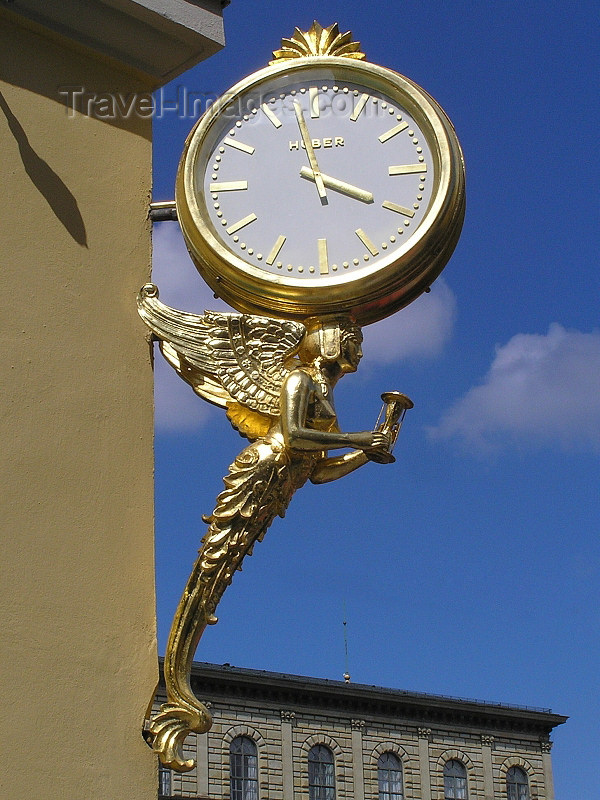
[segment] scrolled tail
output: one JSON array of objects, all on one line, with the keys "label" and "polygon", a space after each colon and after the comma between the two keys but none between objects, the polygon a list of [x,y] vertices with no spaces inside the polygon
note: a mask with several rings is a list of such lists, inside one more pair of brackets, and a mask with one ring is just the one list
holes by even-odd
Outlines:
[{"label": "scrolled tail", "polygon": [[184,703],[166,703],[161,706],[160,712],[152,718],[149,728],[149,734],[152,739],[152,748],[157,754],[164,765],[179,772],[186,772],[192,770],[196,764],[194,759],[184,759],[182,748],[185,738],[191,733],[206,733],[212,725],[212,718],[208,710],[199,700],[195,705]]}]

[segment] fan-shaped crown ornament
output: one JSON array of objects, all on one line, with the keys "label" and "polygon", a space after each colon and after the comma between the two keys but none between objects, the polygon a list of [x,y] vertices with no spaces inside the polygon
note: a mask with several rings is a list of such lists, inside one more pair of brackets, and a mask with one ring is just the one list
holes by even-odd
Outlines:
[{"label": "fan-shaped crown ornament", "polygon": [[353,40],[351,31],[341,34],[337,22],[326,28],[324,28],[315,20],[310,28],[306,33],[296,27],[294,34],[290,39],[284,37],[281,42],[281,49],[273,51],[274,59],[271,64],[279,63],[281,61],[304,57],[321,56],[332,56],[345,57],[357,60],[365,60],[365,54],[360,51],[360,43]]}]

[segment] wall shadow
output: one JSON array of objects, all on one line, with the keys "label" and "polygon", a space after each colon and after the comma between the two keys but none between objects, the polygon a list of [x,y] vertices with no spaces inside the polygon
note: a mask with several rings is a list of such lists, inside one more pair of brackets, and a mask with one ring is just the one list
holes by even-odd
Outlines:
[{"label": "wall shadow", "polygon": [[26,133],[18,120],[13,113],[0,91],[0,107],[6,117],[9,128],[17,143],[24,167],[33,184],[44,197],[54,214],[71,236],[78,244],[87,248],[87,237],[85,225],[74,196],[65,183],[46,161],[37,154],[30,144]]}]

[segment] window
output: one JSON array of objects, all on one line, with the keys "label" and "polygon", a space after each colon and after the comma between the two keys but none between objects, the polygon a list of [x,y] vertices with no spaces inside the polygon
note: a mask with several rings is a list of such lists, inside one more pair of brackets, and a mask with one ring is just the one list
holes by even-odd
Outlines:
[{"label": "window", "polygon": [[465,766],[459,760],[451,759],[444,766],[444,800],[467,800],[467,775]]},{"label": "window", "polygon": [[378,774],[379,800],[403,800],[402,768],[400,759],[392,752],[385,752],[378,758]]},{"label": "window", "polygon": [[159,785],[158,798],[167,798],[171,797],[171,770],[159,761],[158,778],[159,776]]},{"label": "window", "polygon": [[507,794],[508,800],[529,800],[529,791],[527,775],[520,767],[511,767],[507,772],[506,778]]},{"label": "window", "polygon": [[230,800],[258,800],[258,771],[257,748],[253,740],[245,736],[239,736],[232,740],[230,747]]},{"label": "window", "polygon": [[335,800],[335,787],[334,764],[333,752],[323,745],[315,745],[310,750],[308,756],[309,800]]}]

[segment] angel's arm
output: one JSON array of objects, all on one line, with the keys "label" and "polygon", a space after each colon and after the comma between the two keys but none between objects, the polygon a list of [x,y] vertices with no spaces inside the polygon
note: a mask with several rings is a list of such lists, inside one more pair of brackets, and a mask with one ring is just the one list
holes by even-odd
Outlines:
[{"label": "angel's arm", "polygon": [[[313,387],[313,380],[305,371],[298,369],[289,374],[282,387],[280,404],[282,432],[287,445],[293,449],[307,451],[319,451],[347,447],[358,448],[360,455],[363,450],[384,447],[388,444],[385,436],[376,431],[367,431],[351,433],[321,431],[310,428],[306,424],[308,407]],[[362,464],[357,463],[348,470],[348,473]]]},{"label": "angel's arm", "polygon": [[310,477],[310,481],[315,484],[321,484],[335,480],[349,474],[364,465],[370,461],[364,451],[360,450],[353,450],[352,452],[337,456],[324,458],[317,463]]}]

